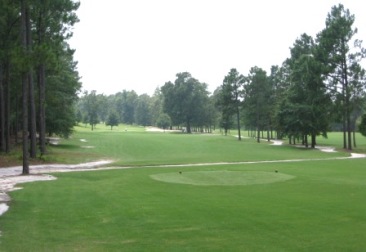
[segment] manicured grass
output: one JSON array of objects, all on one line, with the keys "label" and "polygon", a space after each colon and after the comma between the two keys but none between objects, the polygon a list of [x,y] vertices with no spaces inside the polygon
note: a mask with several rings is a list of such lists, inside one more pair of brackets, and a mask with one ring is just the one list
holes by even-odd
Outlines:
[{"label": "manicured grass", "polygon": [[[97,159],[114,159],[116,165],[125,166],[157,165],[168,164],[206,163],[223,162],[232,162],[249,161],[268,160],[324,158],[339,156],[347,156],[348,153],[339,152],[335,153],[324,153],[317,150],[295,148],[292,146],[272,146],[269,142],[263,141],[259,144],[253,139],[243,137],[242,141],[236,141],[235,137],[209,134],[204,135],[196,134],[187,135],[187,134],[148,132],[143,131],[139,128],[127,131],[103,129],[99,131],[92,132],[88,129],[78,127],[78,132],[71,140],[62,141],[58,147],[54,147],[54,152],[61,151],[67,157],[65,147],[76,146],[76,149],[72,149],[69,153],[77,153],[77,162],[89,161]],[[79,160],[84,157],[86,160]]]},{"label": "manicured grass", "polygon": [[[0,219],[3,235],[0,239],[0,251],[7,251],[362,251],[366,244],[364,237],[366,233],[366,204],[365,159],[357,160],[315,161],[288,163],[247,164],[231,166],[219,166],[184,168],[147,168],[75,173],[56,174],[59,179],[55,181],[24,184],[25,189],[11,193],[13,200],[10,211]],[[199,186],[158,181],[150,177],[161,173],[198,172],[205,173],[226,171],[274,173],[276,169],[282,174],[295,177],[282,182],[250,185],[231,186]]]},{"label": "manicured grass", "polygon": [[217,171],[202,171],[184,172],[180,171],[175,173],[171,172],[156,174],[149,176],[152,178],[162,182],[185,184],[207,186],[217,185],[228,186],[247,185],[272,183],[284,181],[295,178],[293,176],[286,174],[280,173],[276,170],[275,172],[253,171],[237,171],[219,170]]},{"label": "manicured grass", "polygon": [[[207,135],[194,135],[143,132],[140,128],[125,131],[121,129],[111,131],[97,127],[94,132],[80,128],[71,139],[61,141],[59,146],[53,147],[51,155],[65,155],[72,162],[106,158],[116,160],[115,165],[133,167],[125,169],[54,174],[59,180],[23,184],[24,190],[11,192],[10,210],[0,217],[0,251],[362,251],[366,246],[366,181],[366,159],[352,159],[330,160],[331,158],[348,156],[348,152],[324,153],[320,151],[287,146],[272,146],[265,142],[258,144],[252,139],[244,139],[240,142],[231,137]],[[185,164],[223,162],[262,161],[279,160],[275,163],[254,163],[168,167],[158,167],[164,164]],[[302,162],[280,162],[286,159],[307,159]],[[361,139],[359,148],[365,148]],[[94,148],[81,148],[84,146],[94,146]],[[156,165],[153,167],[141,167],[145,165]],[[310,158],[324,159],[314,161]]]},{"label": "manicured grass", "polygon": [[[340,150],[343,148],[343,133],[339,132],[332,132],[328,133],[328,138],[318,137],[316,142],[320,145],[324,145],[333,146]],[[366,137],[362,136],[360,133],[356,133],[356,147],[353,146],[353,152],[360,153],[365,153],[366,151]],[[352,142],[353,144],[353,139]]]}]

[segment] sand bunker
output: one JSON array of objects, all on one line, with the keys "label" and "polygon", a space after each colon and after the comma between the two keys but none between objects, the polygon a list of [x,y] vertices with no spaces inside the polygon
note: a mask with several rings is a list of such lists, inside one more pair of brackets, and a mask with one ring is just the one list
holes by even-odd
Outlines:
[{"label": "sand bunker", "polygon": [[273,145],[274,145],[278,146],[283,144],[283,141],[279,140],[271,140],[272,144]]}]

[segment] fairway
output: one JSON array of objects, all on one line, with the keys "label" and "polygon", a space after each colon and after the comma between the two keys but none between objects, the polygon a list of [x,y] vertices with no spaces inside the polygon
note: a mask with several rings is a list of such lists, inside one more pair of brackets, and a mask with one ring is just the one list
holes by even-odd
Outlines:
[{"label": "fairway", "polygon": [[[0,251],[245,251],[362,251],[366,246],[366,200],[366,162],[364,158],[348,159],[349,153],[340,151],[329,153],[286,145],[274,146],[266,142],[257,145],[254,139],[245,139],[239,143],[235,138],[218,135],[195,135],[152,133],[131,130],[131,132],[77,132],[72,139],[63,141],[51,151],[57,154],[78,153],[77,161],[84,153],[86,157],[107,157],[114,160],[113,169],[81,172],[54,173],[58,180],[21,184],[24,189],[11,192],[10,208],[0,219]],[[96,148],[81,148],[85,145],[92,145]],[[359,143],[361,149],[365,147],[363,140]],[[158,150],[148,149],[156,144]],[[133,151],[127,149],[130,144]]]}]

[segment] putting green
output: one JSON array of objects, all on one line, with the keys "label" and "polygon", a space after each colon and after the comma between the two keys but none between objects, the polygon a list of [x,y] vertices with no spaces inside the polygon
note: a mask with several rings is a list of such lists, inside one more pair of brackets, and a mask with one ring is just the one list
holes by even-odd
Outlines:
[{"label": "putting green", "polygon": [[208,186],[213,185],[230,186],[243,185],[264,184],[271,183],[280,182],[292,179],[296,176],[290,175],[273,171],[274,172],[254,171],[199,171],[187,172],[181,171],[183,172],[178,172],[162,173],[150,175],[151,178],[160,181],[171,183],[188,184],[195,185]]}]

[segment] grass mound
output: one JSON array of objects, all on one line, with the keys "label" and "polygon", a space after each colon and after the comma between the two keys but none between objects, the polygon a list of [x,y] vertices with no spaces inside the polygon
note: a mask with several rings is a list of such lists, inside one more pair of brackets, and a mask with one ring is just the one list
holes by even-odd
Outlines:
[{"label": "grass mound", "polygon": [[154,174],[150,176],[150,177],[156,180],[171,183],[186,184],[202,186],[231,186],[246,185],[263,184],[279,182],[289,180],[294,178],[294,176],[282,173],[273,172],[255,171],[203,171],[181,172],[183,171],[175,172],[164,173]]}]

